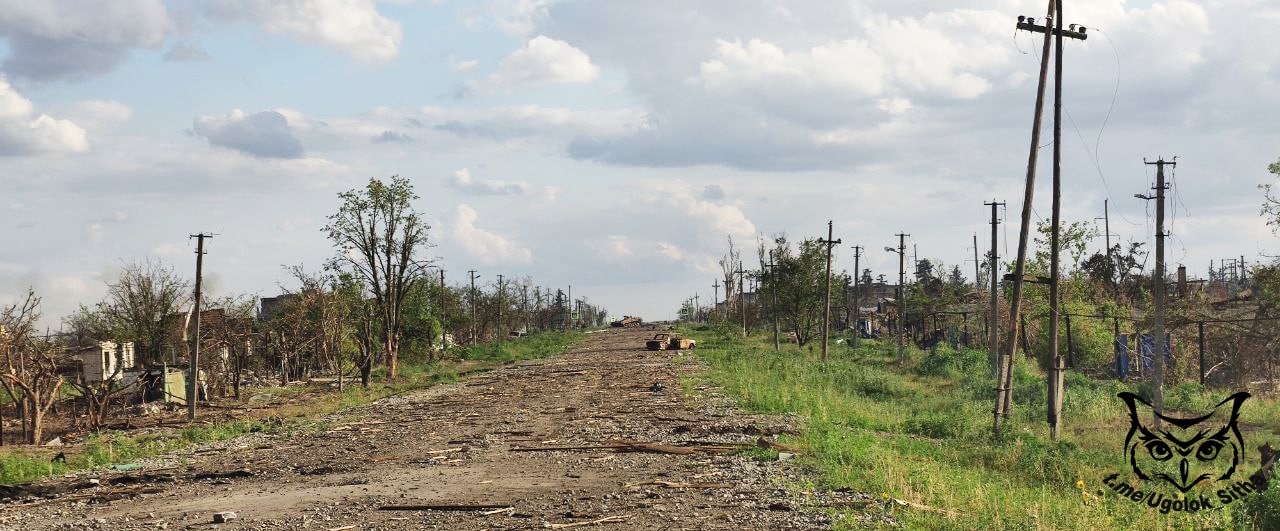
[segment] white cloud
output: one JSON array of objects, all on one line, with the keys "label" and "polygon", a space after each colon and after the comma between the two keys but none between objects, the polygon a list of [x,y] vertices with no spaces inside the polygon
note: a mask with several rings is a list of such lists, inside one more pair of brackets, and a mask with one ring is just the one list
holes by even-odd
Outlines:
[{"label": "white cloud", "polygon": [[495,0],[489,4],[489,9],[495,16],[499,27],[504,31],[512,35],[525,36],[532,32],[537,25],[548,16],[548,0]]},{"label": "white cloud", "polygon": [[84,129],[75,123],[68,120],[53,118],[46,114],[36,114],[32,103],[14,90],[6,80],[0,77],[0,155],[22,155],[38,153],[84,152],[89,146]]},{"label": "white cloud", "polygon": [[[466,167],[453,173],[445,182],[450,187],[470,194],[483,195],[530,196],[537,192],[538,188],[525,182],[508,182],[500,180],[484,180],[474,178]],[[558,191],[552,187],[542,187],[542,196],[549,200],[555,200]]]},{"label": "white cloud", "polygon": [[450,57],[449,66],[451,70],[459,72],[469,72],[479,65],[479,61],[474,59],[462,60],[456,60]]},{"label": "white cloud", "polygon": [[247,116],[242,110],[235,109],[227,117],[200,117],[195,119],[193,126],[194,133],[207,139],[210,144],[237,150],[258,157],[281,158],[300,158],[303,153],[302,145],[291,129],[289,120],[279,111],[264,111]]},{"label": "white cloud", "polygon": [[539,35],[528,42],[524,47],[513,52],[502,60],[495,71],[487,80],[490,85],[497,87],[575,83],[587,83],[595,80],[599,75],[599,68],[593,64],[585,52],[562,41]]},{"label": "white cloud", "polygon": [[37,2],[11,0],[0,3],[0,36],[7,36],[9,53],[3,62],[4,70],[12,76],[41,80],[79,78],[106,73],[123,61],[131,48],[155,48],[161,45],[173,28],[162,0],[115,0],[108,2],[87,2],[83,0],[44,0]]},{"label": "white cloud", "polygon": [[397,55],[402,38],[402,29],[398,22],[385,17],[378,11],[374,0],[213,0],[206,6],[210,15],[216,18],[235,20],[244,19],[256,23],[268,32],[286,34],[307,42],[318,43],[344,52],[364,61],[389,61]]},{"label": "white cloud", "polygon": [[470,255],[485,265],[489,265],[513,263],[518,264],[529,263],[532,259],[532,251],[509,238],[477,227],[478,213],[466,204],[459,204],[455,210],[451,225],[451,235]]}]

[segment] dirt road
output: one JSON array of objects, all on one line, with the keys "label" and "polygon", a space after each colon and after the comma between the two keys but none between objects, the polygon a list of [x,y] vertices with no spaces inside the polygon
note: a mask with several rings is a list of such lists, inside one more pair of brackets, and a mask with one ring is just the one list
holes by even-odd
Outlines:
[{"label": "dirt road", "polygon": [[[34,504],[0,506],[0,529],[307,529],[311,530],[564,528],[609,529],[824,529],[829,518],[781,486],[800,479],[798,465],[721,452],[727,443],[749,443],[793,428],[785,418],[743,415],[711,389],[687,399],[680,378],[698,369],[694,365],[673,363],[673,352],[648,352],[639,348],[652,332],[613,330],[590,335],[569,352],[537,363],[523,363],[333,416],[330,430],[291,437],[254,435],[147,461],[138,471],[85,473],[61,482],[99,480],[102,485]],[[225,524],[212,524],[214,512],[235,511],[236,518]],[[661,443],[667,446],[635,446],[634,442]],[[548,447],[598,447],[550,451]]]}]

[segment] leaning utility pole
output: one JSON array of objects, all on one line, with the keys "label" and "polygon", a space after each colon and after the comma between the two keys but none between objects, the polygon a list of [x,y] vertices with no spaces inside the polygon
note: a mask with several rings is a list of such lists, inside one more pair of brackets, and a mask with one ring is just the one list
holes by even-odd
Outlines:
[{"label": "leaning utility pole", "polygon": [[1156,260],[1153,287],[1154,311],[1153,335],[1154,377],[1153,394],[1154,424],[1158,429],[1161,424],[1160,416],[1163,411],[1163,397],[1162,388],[1165,374],[1165,349],[1167,348],[1165,334],[1165,295],[1166,287],[1164,241],[1165,191],[1168,187],[1165,183],[1164,166],[1176,166],[1176,156],[1174,161],[1165,161],[1161,158],[1154,162],[1147,162],[1144,158],[1144,164],[1157,166],[1155,196],[1135,194],[1137,198],[1148,200],[1156,199]]},{"label": "leaning utility pole", "polygon": [[860,267],[860,257],[863,247],[855,245],[851,247],[855,252],[854,286],[853,289],[853,323],[855,330],[852,341],[852,347],[856,348],[858,346],[861,332],[860,323],[860,280],[861,276]]},{"label": "leaning utility pole", "polygon": [[212,234],[199,233],[199,234],[189,236],[197,239],[197,248],[196,273],[193,308],[193,336],[190,360],[189,360],[187,393],[188,421],[194,421],[196,417],[196,405],[198,398],[199,371],[198,367],[200,346],[200,308],[202,292],[202,261],[204,253],[204,240],[213,238]]},{"label": "leaning utility pole", "polygon": [[[1011,408],[1013,365],[1016,355],[1021,310],[1029,227],[1033,199],[1037,157],[1040,146],[1040,134],[1051,44],[1054,34],[1058,37],[1055,59],[1056,116],[1060,115],[1061,55],[1061,37],[1065,35],[1082,40],[1086,39],[1084,27],[1079,31],[1064,31],[1061,24],[1061,5],[1054,0],[1049,0],[1045,26],[1035,25],[1035,20],[1020,16],[1016,28],[1045,34],[1041,50],[1041,60],[1028,161],[1018,249],[1013,276],[1014,283],[1011,304],[1010,338],[1007,349],[1008,354],[1000,356],[995,401],[993,409],[993,437],[999,437],[1003,419],[1007,417]],[[1056,323],[1056,305],[1054,307],[1052,321]],[[1059,19],[1056,27],[1050,27],[1055,18]],[[1056,126],[1055,139],[1060,132],[1060,126]],[[1059,149],[1060,143],[1055,141],[1055,149]],[[1055,206],[1059,202],[1055,192]],[[1051,336],[1056,344],[1056,335]],[[1058,223],[1055,218],[1055,232]],[[1055,173],[1059,167],[1055,163]],[[1051,399],[1049,408],[1053,407]]]},{"label": "leaning utility pole", "polygon": [[477,320],[476,297],[476,292],[475,281],[478,277],[475,270],[468,270],[470,277],[470,293],[471,327],[471,343],[473,346],[477,344],[478,333],[477,328],[478,324]]},{"label": "leaning utility pole", "polygon": [[828,222],[828,235],[826,240],[819,239],[818,242],[826,245],[827,256],[826,257],[826,267],[824,297],[823,329],[821,347],[821,360],[824,364],[828,358],[829,327],[830,315],[831,264],[832,256],[832,246],[842,243],[841,239],[833,239],[833,223],[830,219]]},{"label": "leaning utility pole", "polygon": [[984,202],[984,205],[991,207],[991,250],[989,255],[990,263],[990,310],[988,335],[991,370],[993,374],[998,374],[999,345],[998,338],[998,280],[999,276],[998,257],[998,238],[997,227],[1000,223],[997,216],[997,207],[1004,206],[1005,202],[998,202],[994,200],[989,203]]}]

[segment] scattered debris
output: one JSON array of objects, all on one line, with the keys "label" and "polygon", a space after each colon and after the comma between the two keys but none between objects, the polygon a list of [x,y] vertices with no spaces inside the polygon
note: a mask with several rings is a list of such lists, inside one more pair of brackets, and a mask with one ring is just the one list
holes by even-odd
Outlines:
[{"label": "scattered debris", "polygon": [[642,486],[659,486],[669,488],[685,488],[708,489],[727,489],[734,488],[736,484],[726,483],[698,482],[693,483],[683,482],[676,482],[656,480],[631,483],[624,485],[625,488],[634,488]]},{"label": "scattered debris", "polygon": [[214,513],[212,519],[214,523],[226,523],[237,518],[237,514],[232,511],[225,511],[221,512]]},{"label": "scattered debris", "polygon": [[496,509],[500,509],[505,510],[513,507],[509,504],[412,504],[410,505],[390,505],[380,506],[378,510],[387,511],[488,511]]},{"label": "scattered debris", "polygon": [[589,521],[570,523],[555,524],[547,522],[543,524],[545,528],[554,529],[563,529],[587,526],[600,524],[621,522],[629,519],[632,515],[620,515],[618,516],[611,516]]}]

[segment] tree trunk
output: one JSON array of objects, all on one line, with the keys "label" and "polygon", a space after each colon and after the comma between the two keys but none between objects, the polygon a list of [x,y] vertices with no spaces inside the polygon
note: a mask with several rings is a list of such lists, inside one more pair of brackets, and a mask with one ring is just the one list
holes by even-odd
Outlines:
[{"label": "tree trunk", "polygon": [[28,438],[29,444],[38,446],[41,442],[43,435],[43,427],[44,408],[42,408],[35,402],[31,400],[30,405],[31,429]]},{"label": "tree trunk", "polygon": [[384,356],[384,362],[387,368],[387,381],[394,381],[398,376],[397,358],[398,340],[395,333],[388,333],[386,339],[383,344]]}]

